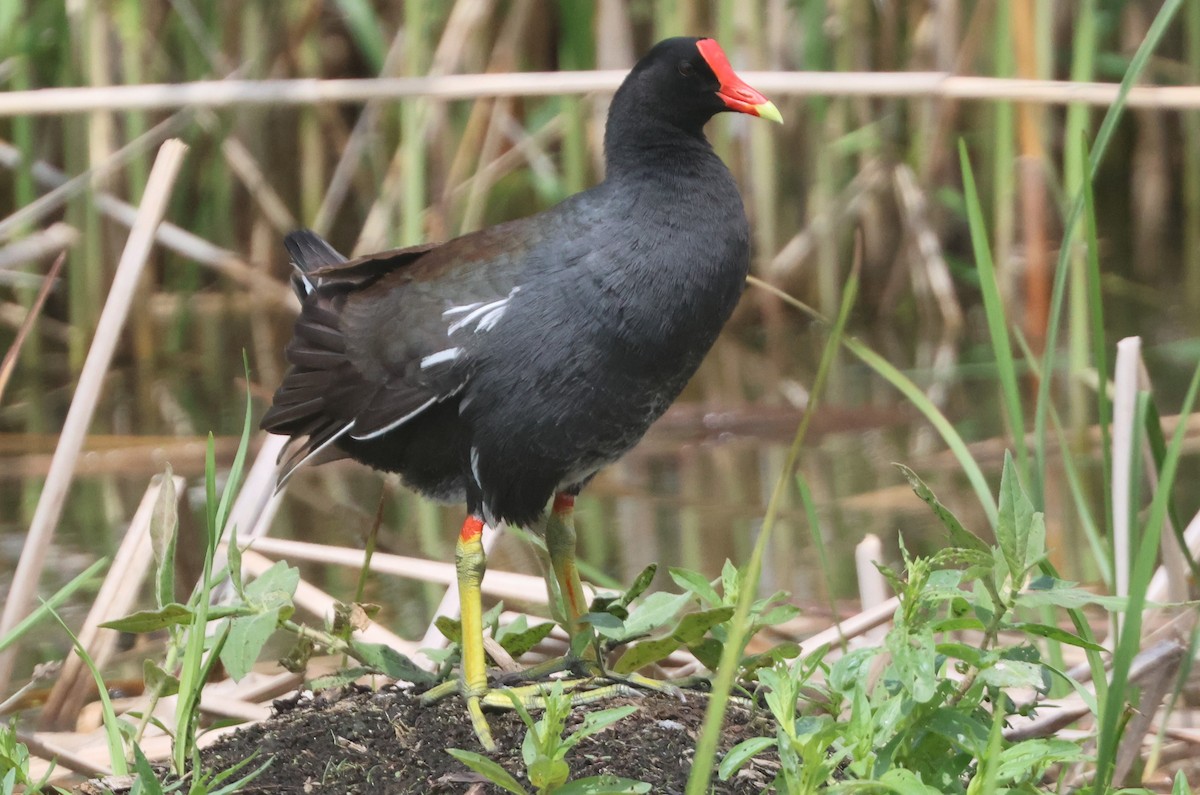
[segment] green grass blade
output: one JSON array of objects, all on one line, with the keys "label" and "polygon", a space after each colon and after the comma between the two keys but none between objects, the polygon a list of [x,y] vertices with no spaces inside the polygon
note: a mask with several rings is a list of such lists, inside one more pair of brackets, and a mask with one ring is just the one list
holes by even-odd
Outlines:
[{"label": "green grass blade", "polygon": [[[1096,371],[1098,422],[1101,438],[1103,468],[1105,527],[1112,527],[1111,504],[1111,495],[1108,491],[1112,473],[1111,438],[1112,409],[1108,391],[1109,374],[1108,349],[1105,333],[1098,236],[1093,185],[1089,178],[1083,181],[1084,203],[1087,239],[1086,280],[1088,295],[1089,324],[1092,347],[1092,361]],[[1083,153],[1090,159],[1086,141],[1083,145]]]},{"label": "green grass blade", "polygon": [[[1172,493],[1187,431],[1187,423],[1183,420],[1191,415],[1200,387],[1200,367],[1196,367],[1180,412],[1181,418],[1164,457],[1158,486],[1152,498],[1131,572],[1129,599],[1113,659],[1110,686],[1100,718],[1094,793],[1102,795],[1110,780],[1120,732],[1121,719],[1124,712],[1130,666],[1141,645],[1142,612],[1145,606],[1146,591],[1153,575],[1158,556],[1163,526],[1170,510]],[[1148,403],[1140,400],[1139,421],[1146,416]],[[1140,451],[1133,455],[1135,475],[1140,471]],[[1133,451],[1142,450],[1139,432]],[[1131,505],[1131,511],[1136,510],[1136,503]]]},{"label": "green grass blade", "polygon": [[757,588],[764,558],[786,488],[790,485],[804,439],[837,352],[851,308],[857,295],[858,275],[856,271],[847,279],[838,316],[830,331],[814,381],[811,396],[768,504],[761,530],[746,568],[745,578],[741,585],[735,613],[731,622],[714,681],[708,707],[686,787],[686,795],[703,795],[708,791],[712,773],[716,769],[715,758],[728,700],[737,671],[742,646],[748,631],[750,609],[757,597]]},{"label": "green grass blade", "polygon": [[[972,486],[992,527],[996,525],[998,514],[996,503],[981,469],[974,459],[961,436],[951,423],[914,382],[897,368],[854,337],[842,337],[841,342],[852,353],[907,397],[937,430],[959,463]],[[793,307],[822,321],[827,322],[821,314],[786,293],[752,276],[749,283],[768,291]]]},{"label": "green grass blade", "polygon": [[1019,469],[1025,479],[1029,480],[1028,453],[1025,442],[1025,426],[1020,393],[1004,307],[989,246],[986,227],[973,173],[965,142],[960,139],[959,150],[969,227],[986,317],[1006,414]]},{"label": "green grass blade", "polygon": [[251,432],[253,428],[253,403],[249,387],[251,380],[247,353],[243,349],[243,359],[246,382],[246,405],[242,432],[237,450],[224,487],[216,516],[216,540],[219,541],[241,479],[248,451]]},{"label": "green grass blade", "polygon": [[96,685],[101,704],[103,722],[110,760],[110,766],[114,774],[118,776],[128,775],[129,769],[117,717],[106,685],[94,661],[62,618],[46,601],[41,604],[59,624],[71,639],[77,653],[90,672]]},{"label": "green grass blade", "polygon": [[379,74],[383,67],[387,46],[382,33],[385,27],[375,13],[372,3],[367,0],[336,0],[336,4],[344,19],[353,39],[358,46],[372,73]]},{"label": "green grass blade", "polygon": [[47,617],[54,616],[54,611],[91,579],[109,564],[108,558],[100,558],[43,602],[0,640],[0,653],[20,639],[35,626]]},{"label": "green grass blade", "polygon": [[[1139,78],[1182,4],[1182,0],[1165,0],[1143,40],[1134,55],[1119,87],[1117,97],[1106,113],[1098,132],[1090,155],[1088,167],[1088,180],[1094,180],[1104,155],[1125,110],[1129,91]],[[1054,359],[1068,273],[1072,239],[1083,211],[1084,197],[1082,192],[1072,200],[1072,208],[1065,225],[1055,270],[1044,352],[1043,371],[1048,374],[1054,372]],[[1046,417],[1050,400],[1049,392],[1051,379],[1045,377],[1039,385],[1035,411],[1035,447],[1037,462],[1037,476],[1031,479],[1035,505],[1044,505],[1043,485],[1046,468]]]},{"label": "green grass blade", "polygon": [[829,559],[827,549],[821,531],[816,505],[807,481],[801,472],[796,472],[796,483],[818,562],[818,570],[821,574],[826,600],[832,616],[837,614],[837,609],[835,604],[833,583],[829,574],[832,570]]},{"label": "green grass blade", "polygon": [[965,442],[953,425],[911,379],[864,344],[851,337],[843,338],[843,343],[850,351],[907,397],[935,428],[949,447],[971,484],[990,523],[994,528],[998,518],[996,503],[981,469],[972,456]]}]

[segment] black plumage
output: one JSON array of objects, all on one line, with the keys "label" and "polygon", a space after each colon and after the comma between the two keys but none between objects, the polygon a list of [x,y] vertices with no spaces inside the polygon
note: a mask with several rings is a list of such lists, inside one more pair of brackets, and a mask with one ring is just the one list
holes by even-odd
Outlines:
[{"label": "black plumage", "polygon": [[375,468],[398,472],[411,487],[436,499],[465,500],[473,514],[527,526],[538,518],[556,491],[576,492],[596,471],[628,451],[679,394],[716,338],[742,292],[749,264],[749,235],[743,206],[733,178],[704,137],[702,127],[717,111],[766,107],[766,100],[737,81],[739,95],[728,92],[727,63],[711,40],[673,39],[662,42],[640,61],[612,99],[606,131],[606,180],[542,213],[437,244],[393,251],[347,261],[312,232],[299,231],[286,238],[303,307],[286,354],[291,366],[261,427],[294,438],[287,470],[331,446]]}]

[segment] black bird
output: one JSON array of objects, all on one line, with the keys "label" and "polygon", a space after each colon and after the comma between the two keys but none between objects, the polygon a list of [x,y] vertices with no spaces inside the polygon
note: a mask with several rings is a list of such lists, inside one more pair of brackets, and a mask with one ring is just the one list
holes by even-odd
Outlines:
[{"label": "black bird", "polygon": [[484,525],[537,523],[554,497],[545,535],[558,589],[567,604],[569,631],[586,608],[574,558],[573,498],[596,472],[628,451],[679,394],[715,340],[742,293],[749,266],[749,229],[736,182],[704,136],[703,127],[714,114],[732,110],[781,122],[776,106],[737,77],[719,45],[710,38],[672,38],[659,43],[635,65],[612,99],[605,134],[606,178],[602,183],[538,214],[439,243],[385,252],[348,261],[312,231],[296,231],[286,238],[302,308],[285,355],[291,366],[261,427],[292,438],[283,476],[331,447],[372,467],[398,473],[409,486],[432,499],[466,503],[468,510],[456,553],[462,607],[463,691],[482,743],[491,745],[478,700],[487,689],[478,588],[486,563],[480,539]]}]

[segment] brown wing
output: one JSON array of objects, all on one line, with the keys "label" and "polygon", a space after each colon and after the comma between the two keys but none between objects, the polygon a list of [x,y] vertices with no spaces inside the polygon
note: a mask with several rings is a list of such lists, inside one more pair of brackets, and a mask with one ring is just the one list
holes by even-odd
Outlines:
[{"label": "brown wing", "polygon": [[[280,482],[285,482],[295,468],[320,453],[346,434],[369,439],[387,432],[461,389],[461,382],[453,373],[453,356],[425,357],[400,354],[382,359],[402,365],[399,371],[363,366],[363,340],[348,340],[345,320],[362,316],[359,294],[383,277],[411,265],[437,246],[429,245],[393,251],[347,261],[316,234],[302,230],[287,236],[286,244],[296,269],[295,284],[303,305],[285,354],[290,367],[260,425],[266,431],[292,437],[281,456],[283,472]],[[349,332],[356,333],[363,324],[351,322]],[[367,345],[377,341],[367,337]]]}]

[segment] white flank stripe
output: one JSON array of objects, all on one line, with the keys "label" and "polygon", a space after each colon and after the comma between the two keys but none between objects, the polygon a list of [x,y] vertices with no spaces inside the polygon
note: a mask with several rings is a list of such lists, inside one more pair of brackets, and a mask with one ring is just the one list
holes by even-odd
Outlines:
[{"label": "white flank stripe", "polygon": [[466,312],[470,312],[482,306],[484,302],[476,302],[470,304],[452,307],[442,313],[442,317],[446,318],[456,314],[460,314]]},{"label": "white flank stripe", "polygon": [[423,357],[420,362],[420,369],[426,369],[442,363],[455,360],[461,353],[462,349],[459,347],[453,347]]},{"label": "white flank stripe", "polygon": [[476,321],[475,333],[491,330],[501,318],[505,312],[508,301],[520,290],[520,285],[513,288],[505,298],[487,303],[476,303],[453,308],[442,313],[444,318],[451,314],[470,311],[464,317],[449,326],[447,333],[452,334]]},{"label": "white flank stripe", "polygon": [[328,439],[317,447],[310,451],[307,455],[288,470],[282,477],[276,487],[277,489],[282,488],[299,469],[321,452],[335,442],[352,428],[356,424],[352,421],[340,429]]},{"label": "white flank stripe", "polygon": [[358,440],[368,440],[376,438],[389,432],[399,427],[438,401],[438,397],[435,396],[404,416],[384,427],[368,434],[363,435],[351,434],[351,438]]},{"label": "white flank stripe", "polygon": [[502,305],[484,315],[480,320],[475,330],[476,333],[487,331],[494,327],[504,314],[507,308],[507,299]]},{"label": "white flank stripe", "polygon": [[505,298],[484,305],[474,310],[460,320],[451,325],[448,330],[449,335],[453,333],[476,320],[483,315],[502,307],[509,300]]},{"label": "white flank stripe", "polygon": [[470,466],[473,477],[477,486],[482,486],[479,471],[479,453],[477,448],[471,446],[470,453]]}]

